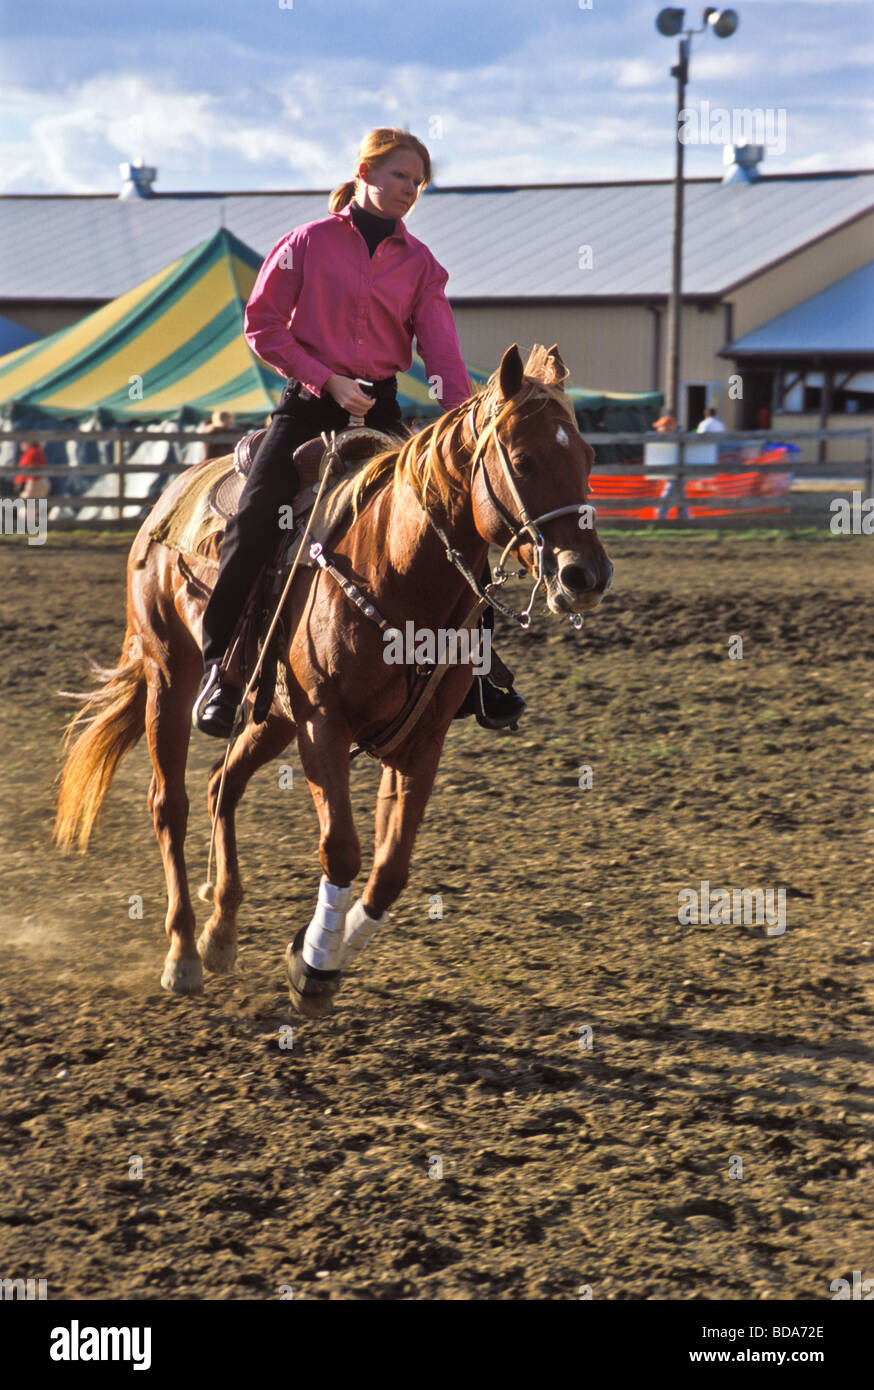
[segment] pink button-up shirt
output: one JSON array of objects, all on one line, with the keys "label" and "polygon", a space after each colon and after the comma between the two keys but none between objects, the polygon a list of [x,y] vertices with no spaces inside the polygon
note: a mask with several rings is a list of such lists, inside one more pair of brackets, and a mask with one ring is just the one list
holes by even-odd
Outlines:
[{"label": "pink button-up shirt", "polygon": [[444,292],[449,275],[423,243],[410,235],[400,218],[393,233],[378,244],[372,258],[348,207],[296,229],[279,241],[263,264],[245,312],[245,337],[256,354],[287,377],[299,379],[308,390],[319,396],[331,374],[377,381],[409,369],[412,362],[412,341],[414,336],[428,376],[444,409],[451,409],[474,392],[461,356],[453,315]]}]

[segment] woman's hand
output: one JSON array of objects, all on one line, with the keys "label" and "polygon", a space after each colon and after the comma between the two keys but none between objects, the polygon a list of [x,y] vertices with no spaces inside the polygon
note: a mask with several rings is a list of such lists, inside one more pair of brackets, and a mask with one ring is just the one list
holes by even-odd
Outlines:
[{"label": "woman's hand", "polygon": [[334,374],[328,378],[323,389],[333,398],[342,409],[353,415],[362,416],[375,404],[374,398],[365,394],[353,379]]}]

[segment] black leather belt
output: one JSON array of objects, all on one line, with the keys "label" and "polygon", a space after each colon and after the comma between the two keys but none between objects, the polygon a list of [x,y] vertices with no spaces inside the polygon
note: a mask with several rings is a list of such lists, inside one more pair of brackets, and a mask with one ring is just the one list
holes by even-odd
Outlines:
[{"label": "black leather belt", "polygon": [[392,376],[385,379],[372,381],[369,387],[362,388],[366,393],[370,392],[376,397],[397,395],[397,376]]},{"label": "black leather belt", "polygon": [[[364,388],[366,394],[370,393],[377,399],[385,397],[396,397],[398,383],[396,375],[380,380],[372,381],[368,387]],[[292,378],[287,381],[291,396],[296,396],[303,400],[314,399],[313,394],[298,380]]]}]

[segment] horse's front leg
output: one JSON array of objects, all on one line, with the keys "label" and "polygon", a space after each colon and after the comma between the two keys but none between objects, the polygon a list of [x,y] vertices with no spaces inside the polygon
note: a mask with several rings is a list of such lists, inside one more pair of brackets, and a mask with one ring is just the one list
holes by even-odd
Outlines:
[{"label": "horse's front leg", "polygon": [[446,731],[441,735],[432,735],[421,741],[398,762],[384,763],[378,796],[375,823],[375,852],[373,868],[364,892],[349,911],[346,922],[344,965],[349,966],[364,948],[377,928],[384,923],[389,908],[406,887],[415,839],[431,794]]},{"label": "horse's front leg", "polygon": [[292,1003],[307,1017],[321,1017],[331,1012],[333,999],[340,984],[344,950],[344,933],[352,882],[360,870],[361,850],[353,819],[349,783],[350,764],[349,735],[343,721],[331,718],[322,710],[299,729],[299,748],[301,760],[318,815],[320,826],[320,858],[323,870],[315,914],[307,927],[301,929],[285,953]]}]

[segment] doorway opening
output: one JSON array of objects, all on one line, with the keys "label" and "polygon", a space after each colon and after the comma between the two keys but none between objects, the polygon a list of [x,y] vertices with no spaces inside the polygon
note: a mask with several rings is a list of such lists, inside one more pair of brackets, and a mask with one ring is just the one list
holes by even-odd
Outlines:
[{"label": "doorway opening", "polygon": [[683,429],[688,432],[693,432],[704,417],[707,404],[708,390],[708,383],[692,383],[685,386],[685,406],[684,419],[680,422]]}]

